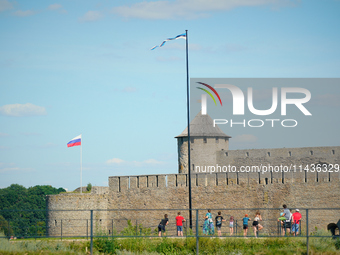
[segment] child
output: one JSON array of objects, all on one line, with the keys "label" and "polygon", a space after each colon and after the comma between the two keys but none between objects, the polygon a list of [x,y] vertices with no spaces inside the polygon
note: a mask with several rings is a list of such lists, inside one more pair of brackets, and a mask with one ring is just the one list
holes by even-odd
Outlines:
[{"label": "child", "polygon": [[218,234],[219,238],[221,235],[221,233],[222,221],[227,221],[222,218],[221,213],[219,210],[218,214],[219,215],[215,217],[217,232],[218,230]]},{"label": "child", "polygon": [[254,234],[257,239],[257,232],[262,229],[263,229],[263,226],[260,224],[259,223],[260,219],[262,222],[262,218],[259,211],[257,211],[252,225],[253,225],[254,233]]},{"label": "child", "polygon": [[233,228],[234,222],[234,218],[232,215],[229,220],[230,235],[231,237],[233,234]]},{"label": "child", "polygon": [[248,214],[245,214],[245,217],[243,219],[243,223],[244,237],[248,236],[247,235],[248,227],[248,221],[251,220],[248,216]]},{"label": "child", "polygon": [[164,219],[162,219],[158,226],[159,236],[160,238],[162,235],[162,233],[163,231],[164,235],[166,235],[165,228],[166,225],[168,225],[168,216],[166,213],[164,216]]},{"label": "child", "polygon": [[285,227],[286,218],[284,217],[284,213],[282,212],[281,211],[280,216],[278,219],[278,222],[281,222],[282,235],[285,235],[285,229],[284,225]]},{"label": "child", "polygon": [[180,215],[180,212],[178,212],[178,216],[174,219],[176,219],[177,233],[178,236],[183,236],[183,222],[185,222],[185,221],[184,217]]}]

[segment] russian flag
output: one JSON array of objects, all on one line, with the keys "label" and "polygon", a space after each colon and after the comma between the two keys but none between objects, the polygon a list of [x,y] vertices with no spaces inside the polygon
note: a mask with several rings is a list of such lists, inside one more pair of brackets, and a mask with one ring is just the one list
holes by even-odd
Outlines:
[{"label": "russian flag", "polygon": [[69,142],[67,143],[67,147],[80,146],[81,144],[81,135],[78,136],[74,138]]}]

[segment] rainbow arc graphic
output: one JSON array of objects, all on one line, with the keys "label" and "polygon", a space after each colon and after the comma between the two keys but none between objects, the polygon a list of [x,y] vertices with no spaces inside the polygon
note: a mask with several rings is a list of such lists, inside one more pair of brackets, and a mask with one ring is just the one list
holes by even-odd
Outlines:
[{"label": "rainbow arc graphic", "polygon": [[[200,82],[196,82],[198,83],[205,86],[211,90],[217,97],[222,107],[222,102],[220,97],[216,90],[211,86],[205,83]],[[197,88],[206,92],[213,100],[216,106],[217,106],[216,100],[215,99],[212,93],[208,90],[204,88],[198,87]]]}]

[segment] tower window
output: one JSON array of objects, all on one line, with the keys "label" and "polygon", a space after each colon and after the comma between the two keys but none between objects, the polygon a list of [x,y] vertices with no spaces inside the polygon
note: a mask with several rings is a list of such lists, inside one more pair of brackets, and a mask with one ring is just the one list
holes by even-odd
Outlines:
[{"label": "tower window", "polygon": [[332,150],[332,154],[334,155],[335,154],[335,150]]},{"label": "tower window", "polygon": [[206,143],[207,143],[207,138],[203,138],[203,142]]},{"label": "tower window", "polygon": [[313,151],[310,151],[310,155],[313,155]]},{"label": "tower window", "polygon": [[246,152],[246,156],[249,157],[249,152]]},{"label": "tower window", "polygon": [[270,158],[271,154],[270,151],[269,153],[268,151],[267,153]]},{"label": "tower window", "polygon": [[292,154],[291,151],[289,151],[289,155],[291,158]]},{"label": "tower window", "polygon": [[216,139],[216,143],[219,143],[219,139],[217,137]]}]

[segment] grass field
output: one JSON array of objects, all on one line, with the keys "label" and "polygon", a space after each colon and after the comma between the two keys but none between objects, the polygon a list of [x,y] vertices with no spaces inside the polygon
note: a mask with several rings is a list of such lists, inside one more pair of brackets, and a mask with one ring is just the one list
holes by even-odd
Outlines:
[{"label": "grass field", "polygon": [[[199,239],[199,254],[214,254],[218,255],[223,254],[242,255],[259,254],[263,255],[270,254],[307,254],[306,239],[298,237],[294,238],[245,238],[212,238],[204,237]],[[113,240],[109,237],[94,239],[93,246],[93,250],[94,254],[118,254],[125,255],[140,254],[147,255],[164,254],[175,255],[196,254],[196,238],[191,238],[117,238]],[[54,239],[24,240],[26,239],[11,241],[5,238],[0,238],[0,254],[9,255],[32,255],[63,254],[89,254],[90,248],[90,243],[87,239],[81,240],[64,240],[62,241]],[[335,240],[330,237],[325,237],[321,238],[311,237],[309,242],[310,246],[309,250],[311,254],[340,255],[340,239]]]}]

